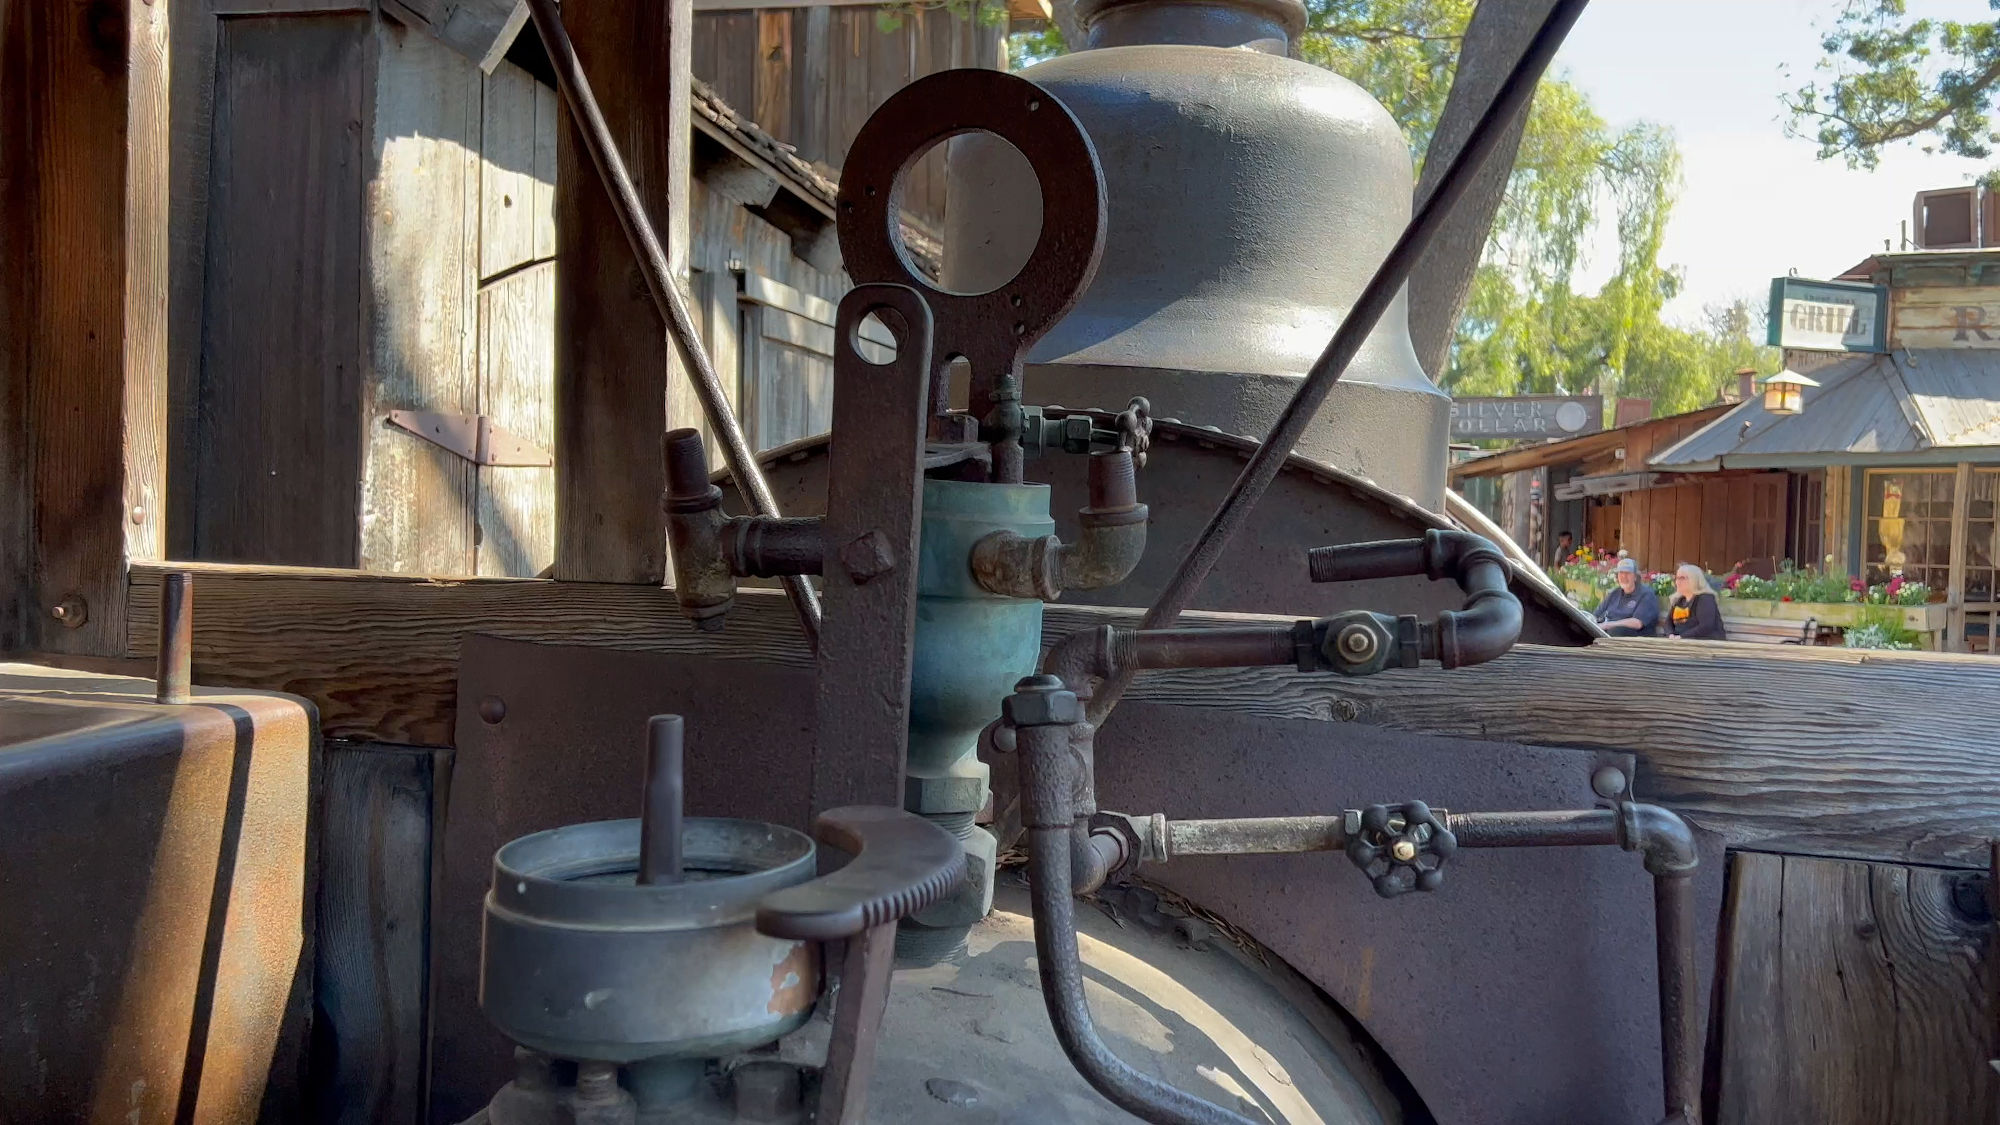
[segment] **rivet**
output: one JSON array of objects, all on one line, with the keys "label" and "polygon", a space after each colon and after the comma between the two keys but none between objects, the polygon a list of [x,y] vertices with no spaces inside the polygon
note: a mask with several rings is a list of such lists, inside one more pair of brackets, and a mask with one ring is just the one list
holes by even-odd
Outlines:
[{"label": "rivet", "polygon": [[506,717],[507,710],[504,700],[495,695],[487,695],[481,699],[478,705],[478,713],[481,719],[489,725],[498,724]]},{"label": "rivet", "polygon": [[1616,766],[1606,764],[1594,771],[1591,780],[1593,791],[1600,797],[1608,799],[1616,799],[1626,794],[1628,780],[1623,770]]}]

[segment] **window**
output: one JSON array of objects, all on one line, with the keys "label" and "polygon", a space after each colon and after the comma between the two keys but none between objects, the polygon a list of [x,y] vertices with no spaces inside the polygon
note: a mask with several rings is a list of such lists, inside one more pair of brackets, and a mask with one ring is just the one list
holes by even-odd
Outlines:
[{"label": "window", "polygon": [[1971,475],[1971,495],[1968,501],[1967,549],[1964,601],[1969,604],[1995,602],[1995,577],[1996,559],[2000,559],[2000,541],[1996,540],[1996,503],[2000,496],[2000,469],[1974,469]]},{"label": "window", "polygon": [[1884,582],[1898,574],[1941,591],[1948,585],[1955,477],[1953,470],[1923,470],[1868,471],[1865,480],[1865,511],[1862,548],[1863,577],[1871,584]]}]

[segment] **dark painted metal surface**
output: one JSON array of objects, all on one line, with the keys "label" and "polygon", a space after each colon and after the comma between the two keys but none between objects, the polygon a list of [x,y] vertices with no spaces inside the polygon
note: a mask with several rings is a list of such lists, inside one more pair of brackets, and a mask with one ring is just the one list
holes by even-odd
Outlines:
[{"label": "dark painted metal surface", "polygon": [[[1656,1120],[1661,1093],[1659,1024],[1648,1004],[1606,1003],[1604,998],[1652,996],[1657,978],[1649,881],[1630,856],[1613,849],[1479,851],[1454,857],[1452,875],[1440,892],[1383,903],[1340,854],[1179,859],[1149,874],[1254,935],[1354,1014],[1399,1065],[1443,1125],[1617,1125]],[[436,1121],[460,1120],[511,1076],[507,1045],[476,1011],[474,962],[446,951],[472,949],[492,850],[511,837],[566,822],[627,815],[644,766],[630,733],[656,712],[701,714],[704,754],[688,760],[688,810],[806,825],[806,780],[792,764],[812,734],[811,673],[763,663],[524,644],[471,637],[461,669],[458,764],[444,836],[447,864],[437,920]],[[1419,794],[1446,808],[1574,809],[1592,804],[1591,774],[1606,761],[1631,774],[1630,756],[1426,737],[1351,724],[1127,703],[1096,738],[1099,804],[1190,818],[1308,815]],[[1695,876],[1697,1000],[1705,1000],[1720,898],[1720,847],[1703,839],[1701,872]],[[487,695],[508,701],[503,721],[487,725],[477,708]],[[1000,759],[995,780],[1012,789],[1014,765]]]},{"label": "dark painted metal surface", "polygon": [[244,1122],[303,1119],[306,1040],[311,1021],[318,741],[314,711],[304,700],[272,693],[200,691],[186,706],[159,706],[149,680],[0,664],[0,945],[7,959],[0,986],[0,1121]]},{"label": "dark painted metal surface", "polygon": [[[1605,998],[1651,996],[1657,987],[1651,881],[1630,856],[1613,849],[1460,851],[1441,890],[1383,902],[1340,854],[1190,857],[1147,869],[1148,876],[1239,925],[1323,988],[1370,1030],[1443,1125],[1612,1125],[1656,1121],[1662,1098],[1659,1025],[1649,1004],[1609,1002]],[[1128,703],[1115,713],[1094,744],[1099,804],[1128,813],[1163,811],[1172,819],[1310,815],[1418,794],[1446,808],[1574,809],[1594,803],[1590,775],[1610,754],[1427,737],[1337,722],[1266,718],[1240,713]],[[1704,836],[1701,871],[1691,879],[1700,920],[1693,941],[1701,986],[1693,991],[1700,1011],[1711,969],[1721,887],[1721,846]]]},{"label": "dark painted metal surface", "polygon": [[934,902],[950,892],[965,878],[965,857],[954,837],[922,817],[893,807],[861,806],[830,810],[815,818],[815,837],[851,855],[854,859],[839,870],[803,885],[767,897],[758,907],[757,924],[759,931],[775,936],[827,941],[849,938],[869,929],[889,924]]},{"label": "dark painted metal surface", "polygon": [[[981,420],[982,440],[995,441],[994,479],[1018,483],[1021,465],[1020,366],[1029,348],[1073,307],[1093,275],[1102,252],[1106,210],[1103,179],[1090,141],[1067,107],[1028,81],[999,71],[962,69],[939,72],[911,83],[879,107],[857,135],[843,164],[839,197],[839,231],[845,269],[857,283],[883,282],[909,286],[924,294],[938,325],[929,394],[934,413],[944,413],[952,360],[962,357],[970,366],[970,413]],[[898,179],[936,143],[974,130],[995,134],[1013,146],[1033,167],[1041,189],[1043,222],[1033,249],[1019,272],[985,292],[965,293],[942,290],[912,267],[902,245]],[[996,434],[991,415],[1012,394],[1013,416]]]},{"label": "dark painted metal surface", "polygon": [[[826,624],[818,647],[817,737],[811,755],[812,801],[815,811],[853,804],[901,807],[909,731],[919,569],[918,563],[933,327],[929,309],[915,290],[900,285],[864,284],[850,291],[839,304],[835,337],[833,426],[840,432],[868,437],[841,446],[833,456],[824,529],[827,556],[822,566]],[[864,317],[880,312],[898,338],[897,355],[886,364],[875,365],[858,351],[855,338]]]},{"label": "dark painted metal surface", "polygon": [[[462,1122],[513,1076],[512,1045],[482,1016],[477,1003],[481,909],[496,849],[515,837],[565,824],[632,816],[644,774],[642,744],[635,735],[655,713],[699,715],[699,751],[684,762],[686,814],[759,819],[803,830],[808,827],[808,777],[800,766],[813,735],[813,675],[808,671],[741,661],[675,658],[615,651],[541,646],[474,636],[467,639],[461,657],[454,764],[438,836],[443,866],[432,919],[432,1122]],[[501,700],[496,722],[482,717],[481,702]]]}]

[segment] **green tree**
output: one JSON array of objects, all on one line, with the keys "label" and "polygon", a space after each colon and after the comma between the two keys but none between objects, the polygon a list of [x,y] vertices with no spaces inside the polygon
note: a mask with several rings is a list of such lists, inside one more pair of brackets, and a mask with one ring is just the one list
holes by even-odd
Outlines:
[{"label": "green tree", "polygon": [[1821,159],[1844,158],[1852,168],[1876,168],[1882,148],[1895,142],[1924,140],[1924,149],[1980,159],[1990,157],[1995,138],[1989,117],[1995,84],[2000,81],[2000,22],[1963,22],[1909,17],[1904,0],[1848,0],[1822,38],[1823,57],[1816,68],[1820,76],[1781,99],[1791,116],[1789,130],[1819,143]]}]

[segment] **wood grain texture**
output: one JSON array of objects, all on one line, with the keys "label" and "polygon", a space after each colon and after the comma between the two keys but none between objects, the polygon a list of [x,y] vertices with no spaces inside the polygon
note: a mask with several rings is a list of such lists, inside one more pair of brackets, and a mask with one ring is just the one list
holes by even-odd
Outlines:
[{"label": "wood grain texture", "polygon": [[[495,424],[546,450],[552,445],[554,433],[552,392],[554,359],[555,265],[545,262],[512,274],[481,289],[479,296],[480,412],[492,418]],[[555,468],[528,466],[482,466],[478,468],[477,531],[477,575],[493,577],[534,577],[554,561]]]},{"label": "wood grain texture", "polygon": [[333,1048],[317,1094],[329,1125],[372,1125],[379,1122],[419,1123],[424,1113],[428,1021],[433,782],[443,750],[335,741],[325,744],[315,990],[321,1021],[315,1035]]},{"label": "wood grain texture", "polygon": [[[563,113],[559,128],[556,220],[558,233],[556,358],[557,576],[577,580],[657,584],[665,575],[665,537],[658,502],[664,488],[659,442],[671,419],[692,418],[685,379],[671,367],[665,332],[609,198],[582,144],[572,115]],[[643,202],[663,239],[675,276],[686,278],[689,243],[688,209],[691,108],[687,82],[691,16],[685,0],[639,5],[616,0],[568,0],[562,15]]]},{"label": "wood grain texture", "polygon": [[1963,873],[1891,864],[1872,864],[1739,852],[1732,860],[1721,1040],[1720,1114],[1721,1125],[1898,1125],[1905,1122],[1986,1122],[2000,1096],[2000,1079],[1987,1064],[1991,1036],[1985,977],[1992,923],[1969,921],[1953,904],[1953,884]]},{"label": "wood grain texture", "polygon": [[[107,654],[120,646],[124,625],[120,594],[128,549],[156,552],[158,517],[130,526],[126,498],[158,494],[164,396],[164,200],[157,183],[133,177],[158,174],[165,161],[165,15],[136,5],[76,0],[18,0],[5,10],[0,93],[8,102],[0,190],[9,236],[8,384],[10,513],[16,542],[6,553],[13,628],[4,643],[74,653]],[[87,612],[75,628],[51,618],[51,608],[71,598]]]},{"label": "wood grain texture", "polygon": [[192,549],[200,559],[346,567],[357,563],[357,492],[326,483],[360,479],[365,280],[363,236],[367,174],[367,58],[374,17],[357,14],[233,19],[219,22],[208,185],[202,330],[192,472],[177,472],[177,487],[196,490]]},{"label": "wood grain texture", "polygon": [[[1825,855],[1984,866],[1987,840],[2000,834],[2000,800],[1990,792],[2000,756],[1989,735],[2000,713],[2000,664],[1972,656],[1633,639],[1602,641],[1584,650],[1526,645],[1492,664],[1449,672],[1423,668],[1354,681],[1285,671],[1148,673],[1134,682],[1133,699],[1518,743],[1632,751],[1639,756],[1638,792],[1682,812],[1731,843]],[[457,646],[468,634],[808,665],[806,654],[782,595],[746,589],[720,635],[697,634],[680,618],[670,591],[633,586],[515,581],[444,581],[325,572],[199,567],[194,647],[196,681],[282,689],[313,699],[331,736],[432,745],[449,742]],[[130,606],[133,656],[150,655],[157,616],[157,567],[135,566]],[[1133,623],[1138,612],[1057,605],[1047,610],[1045,640],[1097,623]],[[1189,624],[1278,619],[1205,612],[1189,616]],[[1674,692],[1633,693],[1643,683],[1672,683]],[[1935,716],[1921,729],[1903,721],[1911,712]]]},{"label": "wood grain texture", "polygon": [[481,187],[482,75],[476,65],[430,36],[392,22],[380,22],[367,232],[370,321],[361,423],[364,442],[359,515],[360,565],[372,570],[406,573],[472,573],[475,569],[474,521],[476,474],[472,462],[384,421],[392,409],[463,414],[478,413],[477,296],[481,245]]},{"label": "wood grain texture", "polygon": [[200,459],[198,410],[201,391],[207,232],[218,22],[203,2],[170,4],[171,40],[169,196],[168,469],[175,482],[164,497],[168,557],[196,558],[195,537],[198,490],[192,483]]}]

